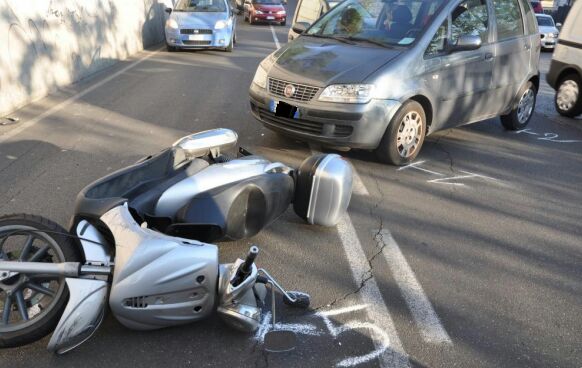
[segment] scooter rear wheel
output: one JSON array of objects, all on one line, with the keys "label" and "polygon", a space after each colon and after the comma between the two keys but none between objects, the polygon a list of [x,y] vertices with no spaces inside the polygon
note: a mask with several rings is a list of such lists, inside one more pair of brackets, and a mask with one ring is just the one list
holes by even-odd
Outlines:
[{"label": "scooter rear wheel", "polygon": [[[31,343],[42,338],[54,330],[66,306],[69,295],[64,277],[43,275],[30,275],[23,273],[10,274],[0,270],[0,348],[16,347]],[[22,261],[31,262],[46,262],[53,263],[81,261],[80,246],[76,240],[66,235],[67,231],[57,224],[47,219],[37,216],[21,214],[17,214],[0,217],[0,260],[14,262]]]}]

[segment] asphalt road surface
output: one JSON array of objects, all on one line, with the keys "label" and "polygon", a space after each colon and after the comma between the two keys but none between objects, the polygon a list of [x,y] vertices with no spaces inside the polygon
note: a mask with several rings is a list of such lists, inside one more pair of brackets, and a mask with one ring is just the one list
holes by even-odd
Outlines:
[{"label": "asphalt road surface", "polygon": [[[185,367],[267,366],[288,367],[582,367],[582,121],[558,117],[552,107],[553,91],[543,84],[538,109],[526,131],[507,133],[496,119],[438,133],[429,138],[415,164],[402,168],[381,165],[369,152],[345,152],[358,174],[349,213],[336,229],[307,226],[291,210],[258,236],[244,241],[220,244],[221,260],[227,263],[244,254],[252,242],[261,245],[260,265],[268,269],[287,287],[311,293],[313,306],[306,312],[279,306],[280,327],[297,331],[299,340],[296,351],[282,354],[266,354],[261,340],[266,326],[255,336],[234,332],[215,317],[201,323],[149,332],[128,331],[110,315],[93,338],[73,352],[59,357],[46,352],[47,338],[27,347],[0,351],[0,367]],[[26,212],[43,215],[66,225],[72,213],[75,196],[89,182],[172,144],[176,139],[188,133],[222,126],[238,131],[241,145],[268,158],[296,165],[318,148],[269,132],[250,116],[247,90],[259,61],[275,49],[274,35],[282,45],[286,40],[287,27],[245,24],[239,16],[238,43],[233,53],[214,51],[168,53],[159,46],[16,112],[21,122],[0,129],[0,213]],[[546,70],[552,54],[542,54],[542,65]]]}]

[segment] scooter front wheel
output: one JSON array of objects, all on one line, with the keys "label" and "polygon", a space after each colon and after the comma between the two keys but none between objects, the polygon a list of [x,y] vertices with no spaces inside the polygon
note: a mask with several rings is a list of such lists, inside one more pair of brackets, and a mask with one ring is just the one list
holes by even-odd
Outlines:
[{"label": "scooter front wheel", "polygon": [[[39,340],[54,330],[66,306],[69,294],[64,278],[60,276],[6,272],[0,269],[0,348],[17,347]],[[37,216],[22,214],[17,214],[0,217],[0,261],[17,262],[39,262],[56,263],[81,261],[80,248],[77,241],[69,236],[67,231],[57,224],[47,219]]]}]

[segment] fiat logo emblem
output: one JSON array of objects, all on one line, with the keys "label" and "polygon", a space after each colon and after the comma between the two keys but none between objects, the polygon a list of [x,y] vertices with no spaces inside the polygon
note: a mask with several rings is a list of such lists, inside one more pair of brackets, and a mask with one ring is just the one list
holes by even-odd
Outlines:
[{"label": "fiat logo emblem", "polygon": [[284,91],[284,95],[289,98],[290,98],[295,94],[296,90],[296,89],[293,85],[289,84],[285,87]]}]

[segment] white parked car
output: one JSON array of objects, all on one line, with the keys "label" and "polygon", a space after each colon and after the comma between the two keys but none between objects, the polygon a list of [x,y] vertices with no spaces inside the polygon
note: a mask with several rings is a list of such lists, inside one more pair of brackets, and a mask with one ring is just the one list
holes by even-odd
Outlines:
[{"label": "white parked car", "polygon": [[550,15],[540,14],[536,14],[536,17],[538,24],[541,41],[541,45],[543,49],[554,49],[557,43],[559,31],[555,24],[553,19]]},{"label": "white parked car", "polygon": [[555,105],[558,112],[562,115],[569,117],[574,117],[582,115],[582,1],[576,1],[570,11],[561,30],[560,36],[556,47],[547,77],[548,84],[556,90]]}]

